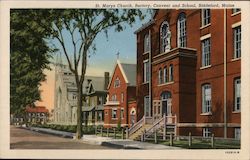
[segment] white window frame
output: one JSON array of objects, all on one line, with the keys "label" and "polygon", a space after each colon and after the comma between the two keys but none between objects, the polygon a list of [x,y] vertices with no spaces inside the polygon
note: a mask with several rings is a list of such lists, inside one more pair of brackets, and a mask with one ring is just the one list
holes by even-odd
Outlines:
[{"label": "white window frame", "polygon": [[144,71],[144,75],[143,73],[144,77],[144,83],[148,83],[149,81],[150,76],[149,78],[150,75],[149,74],[150,70],[149,72],[149,60],[148,59],[143,61]]},{"label": "white window frame", "polygon": [[145,33],[144,40],[144,53],[145,53],[149,52],[150,48],[149,40],[150,36],[149,38],[149,33],[147,33],[146,35]]},{"label": "white window frame", "polygon": [[[151,117],[151,112],[150,103],[149,99],[150,100],[148,95],[146,96],[144,96],[144,113],[145,117]],[[147,110],[148,108],[148,112]]]},{"label": "white window frame", "polygon": [[211,13],[210,9],[204,9],[200,10],[202,11],[202,26],[205,26],[210,24],[211,22]]},{"label": "white window frame", "polygon": [[111,98],[111,101],[116,101],[117,99],[117,98],[116,94],[113,94]]},{"label": "white window frame", "polygon": [[240,78],[236,78],[234,81],[234,111],[236,112],[240,112],[241,110],[241,80]]},{"label": "white window frame", "polygon": [[178,47],[185,47],[187,46],[186,42],[187,43],[186,37],[187,39],[186,32],[186,17],[185,13],[181,13],[179,16],[177,24],[178,30],[177,28],[178,32]]},{"label": "white window frame", "polygon": [[212,113],[212,91],[211,84],[206,84],[202,85],[202,113]]},{"label": "white window frame", "polygon": [[158,84],[162,84],[163,80],[163,78],[162,75],[163,77],[162,68],[159,68],[158,73]]},{"label": "white window frame", "polygon": [[163,69],[163,83],[167,83],[169,78],[168,77],[168,69],[166,65]]},{"label": "white window frame", "polygon": [[235,128],[234,131],[234,137],[236,140],[240,140],[241,138],[241,128]]},{"label": "white window frame", "polygon": [[117,119],[117,109],[116,108],[112,108],[112,112],[111,117],[113,119]]},{"label": "white window frame", "polygon": [[205,127],[207,128],[203,128],[203,136],[204,138],[208,138],[212,136],[211,128]]},{"label": "white window frame", "polygon": [[241,10],[240,8],[233,8],[232,10],[232,14],[235,14],[242,11]]},{"label": "white window frame", "polygon": [[211,41],[210,37],[208,38],[207,38],[201,41],[203,42],[201,42],[202,48],[202,67],[210,66],[211,64]]},{"label": "white window frame", "polygon": [[169,82],[172,82],[174,80],[173,73],[173,64],[170,64],[169,69]]},{"label": "white window frame", "polygon": [[242,57],[241,56],[241,26],[236,26],[238,27],[234,27],[233,30],[233,36],[234,52],[234,59]]}]

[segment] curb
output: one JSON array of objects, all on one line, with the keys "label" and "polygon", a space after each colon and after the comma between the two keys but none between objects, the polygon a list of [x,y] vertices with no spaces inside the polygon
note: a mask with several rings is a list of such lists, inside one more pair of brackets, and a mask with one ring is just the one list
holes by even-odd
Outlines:
[{"label": "curb", "polygon": [[101,146],[105,146],[114,148],[119,149],[140,149],[142,148],[129,146],[119,144],[115,144],[108,142],[103,142],[102,141]]},{"label": "curb", "polygon": [[[38,128],[31,128],[25,127],[21,127],[21,128],[33,131],[37,132],[42,133],[48,134],[61,137],[66,138],[72,138],[73,140],[74,136],[75,135],[67,135],[62,133],[58,133],[60,132],[59,130],[57,133],[43,130],[39,130]],[[56,129],[55,131],[57,131]]]}]

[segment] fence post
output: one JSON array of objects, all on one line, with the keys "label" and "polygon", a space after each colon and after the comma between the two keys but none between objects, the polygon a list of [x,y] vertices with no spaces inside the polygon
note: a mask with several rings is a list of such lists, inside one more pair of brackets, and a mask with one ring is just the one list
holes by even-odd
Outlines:
[{"label": "fence post", "polygon": [[129,139],[129,131],[127,126],[126,129],[126,139]]},{"label": "fence post", "polygon": [[114,127],[114,139],[116,139],[116,129]]},{"label": "fence post", "polygon": [[192,136],[190,131],[189,133],[189,147],[191,147],[192,143]]},{"label": "fence post", "polygon": [[170,135],[170,146],[173,146],[173,136],[171,132]]},{"label": "fence post", "polygon": [[211,141],[211,147],[214,148],[214,134],[212,134]]},{"label": "fence post", "polygon": [[163,130],[164,128],[163,133],[163,140],[166,140],[166,113],[164,113],[164,126]]},{"label": "fence post", "polygon": [[97,126],[95,126],[95,135],[97,135]]},{"label": "fence post", "polygon": [[154,136],[155,144],[159,143],[157,141],[157,130],[154,131]]},{"label": "fence post", "polygon": [[109,137],[109,128],[107,128],[107,137]]},{"label": "fence post", "polygon": [[141,138],[141,142],[145,141],[144,140],[144,131],[142,131]]},{"label": "fence post", "polygon": [[122,134],[121,132],[122,136],[121,134],[122,137],[120,138],[124,139],[124,128],[122,128]]},{"label": "fence post", "polygon": [[101,137],[103,137],[103,127],[101,127]]},{"label": "fence post", "polygon": [[144,129],[143,134],[143,140],[146,141],[146,129]]}]

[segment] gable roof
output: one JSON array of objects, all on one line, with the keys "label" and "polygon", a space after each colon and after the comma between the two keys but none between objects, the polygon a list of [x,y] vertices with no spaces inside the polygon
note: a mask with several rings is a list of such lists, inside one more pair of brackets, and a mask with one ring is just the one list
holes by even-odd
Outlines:
[{"label": "gable roof", "polygon": [[112,75],[112,77],[109,83],[108,88],[109,89],[112,82],[112,79],[114,75],[116,67],[119,67],[120,70],[124,79],[125,79],[126,84],[130,86],[136,86],[136,64],[121,63],[118,59],[117,62],[114,68]]}]

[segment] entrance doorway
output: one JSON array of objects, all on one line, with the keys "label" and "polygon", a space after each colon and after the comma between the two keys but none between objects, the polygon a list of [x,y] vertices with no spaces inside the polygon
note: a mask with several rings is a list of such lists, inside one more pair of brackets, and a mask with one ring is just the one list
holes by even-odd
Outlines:
[{"label": "entrance doorway", "polygon": [[162,108],[162,117],[165,113],[166,116],[172,115],[172,100],[171,93],[169,91],[165,91],[161,94]]}]

